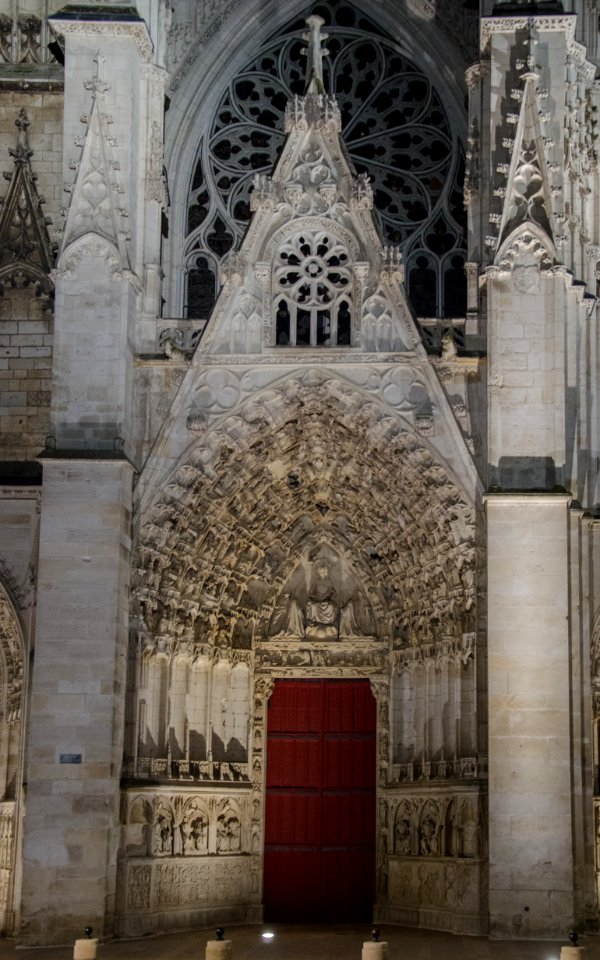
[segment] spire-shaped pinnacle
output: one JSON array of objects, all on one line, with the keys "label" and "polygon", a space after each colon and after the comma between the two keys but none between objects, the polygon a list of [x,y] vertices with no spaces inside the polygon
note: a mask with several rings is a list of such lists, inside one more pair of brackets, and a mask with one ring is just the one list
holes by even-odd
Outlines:
[{"label": "spire-shaped pinnacle", "polygon": [[307,56],[307,89],[304,97],[295,96],[286,106],[285,127],[286,133],[295,128],[304,130],[308,127],[327,129],[340,133],[341,129],[341,118],[339,109],[334,96],[326,93],[324,85],[323,58],[329,51],[322,45],[329,35],[320,31],[325,22],[319,15],[311,15],[306,20],[309,31],[302,35],[308,46],[301,51]]},{"label": "spire-shaped pinnacle", "polygon": [[323,58],[329,51],[321,45],[329,36],[325,33],[321,33],[321,28],[325,22],[319,15],[311,15],[305,20],[310,31],[302,35],[308,46],[301,51],[307,56],[307,92],[325,93],[323,77]]}]

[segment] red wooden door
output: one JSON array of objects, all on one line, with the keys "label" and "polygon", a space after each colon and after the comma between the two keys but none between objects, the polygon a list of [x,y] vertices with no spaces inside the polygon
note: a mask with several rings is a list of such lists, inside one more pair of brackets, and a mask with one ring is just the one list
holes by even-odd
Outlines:
[{"label": "red wooden door", "polygon": [[375,884],[375,837],[376,717],[375,702],[367,680],[278,680],[269,703],[267,742],[267,772],[264,891],[265,919],[272,922],[371,922]]}]

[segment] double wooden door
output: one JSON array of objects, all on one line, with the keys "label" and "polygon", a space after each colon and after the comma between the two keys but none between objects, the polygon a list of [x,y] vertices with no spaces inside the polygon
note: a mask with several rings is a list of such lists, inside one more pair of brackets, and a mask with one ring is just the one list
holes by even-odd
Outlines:
[{"label": "double wooden door", "polygon": [[368,680],[277,680],[269,704],[267,736],[267,772],[264,887],[265,920],[272,922],[371,922],[375,889],[375,854],[376,708]]}]

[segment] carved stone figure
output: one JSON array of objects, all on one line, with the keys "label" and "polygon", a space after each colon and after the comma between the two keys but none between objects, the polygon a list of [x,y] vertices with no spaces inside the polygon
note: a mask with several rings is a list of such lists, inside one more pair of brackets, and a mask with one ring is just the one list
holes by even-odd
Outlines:
[{"label": "carved stone figure", "polygon": [[[269,630],[270,637],[283,639],[336,640],[373,636],[372,611],[356,575],[350,570],[349,565],[329,549],[320,548],[308,562],[302,562],[290,576],[274,607]],[[357,615],[357,607],[361,615]]]},{"label": "carved stone figure", "polygon": [[305,636],[305,626],[303,614],[297,599],[289,593],[285,592],[281,596],[274,614],[272,622],[276,628],[281,622],[281,628],[273,635],[283,638],[296,638]]},{"label": "carved stone figure", "polygon": [[421,825],[419,845],[419,851],[421,855],[428,856],[437,856],[439,852],[439,842],[438,827],[432,816],[428,815],[424,819]]},{"label": "carved stone figure", "polygon": [[395,853],[403,855],[407,855],[412,852],[411,845],[411,825],[406,816],[402,816],[396,821],[395,836]]},{"label": "carved stone figure", "polygon": [[230,813],[226,812],[218,816],[217,825],[217,853],[231,853],[238,852],[241,848],[241,825],[238,817]]},{"label": "carved stone figure", "polygon": [[330,639],[338,636],[338,629],[337,620],[340,608],[336,602],[336,593],[330,575],[328,566],[320,562],[313,573],[306,606],[306,634],[308,638]]},{"label": "carved stone figure", "polygon": [[162,813],[157,819],[154,826],[153,841],[153,848],[155,853],[161,855],[172,853],[173,841],[173,824]]}]

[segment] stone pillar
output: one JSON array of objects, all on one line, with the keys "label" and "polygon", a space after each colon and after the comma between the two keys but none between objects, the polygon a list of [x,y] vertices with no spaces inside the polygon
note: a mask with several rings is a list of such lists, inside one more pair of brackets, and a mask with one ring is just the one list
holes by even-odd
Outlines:
[{"label": "stone pillar", "polygon": [[574,915],[571,780],[572,761],[570,695],[568,495],[547,493],[488,495],[487,499],[488,563],[489,752],[489,877],[490,935],[502,938],[528,937],[557,938],[573,925]]},{"label": "stone pillar", "polygon": [[26,944],[63,944],[79,937],[88,925],[102,936],[112,934],[119,825],[119,795],[122,760],[127,651],[132,497],[133,417],[133,364],[142,312],[155,310],[157,297],[154,280],[145,285],[159,261],[162,189],[162,124],[164,77],[160,52],[166,8],[160,0],[145,0],[146,22],[129,6],[113,23],[110,11],[91,6],[75,17],[68,8],[53,15],[53,29],[64,38],[66,64],[63,129],[63,178],[68,202],[56,272],[55,329],[50,439],[42,460],[44,465],[39,560],[37,623],[31,691],[31,719],[27,745],[27,802],[24,837],[21,940]]},{"label": "stone pillar", "polygon": [[37,627],[31,689],[31,718],[28,737],[27,800],[24,837],[21,941],[26,944],[63,943],[76,939],[87,925],[103,933],[109,933],[114,902],[119,820],[119,786],[123,744],[123,706],[128,630],[128,600],[132,469],[125,460],[57,460],[45,461],[40,538]]}]

